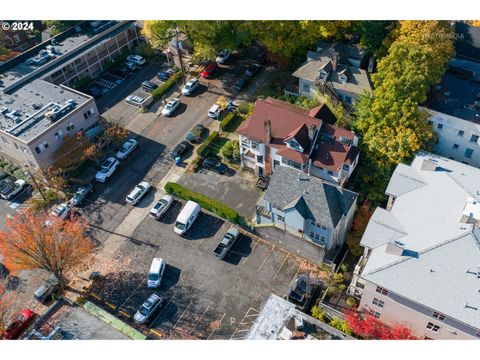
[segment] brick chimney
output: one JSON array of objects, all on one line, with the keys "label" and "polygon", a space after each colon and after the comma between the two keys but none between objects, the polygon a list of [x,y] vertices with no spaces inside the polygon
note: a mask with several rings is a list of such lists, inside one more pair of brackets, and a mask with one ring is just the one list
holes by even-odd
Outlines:
[{"label": "brick chimney", "polygon": [[269,119],[265,119],[264,124],[264,141],[266,145],[270,145],[271,139],[272,139],[271,126],[271,122]]},{"label": "brick chimney", "polygon": [[338,62],[338,53],[334,50],[332,50],[331,63],[332,61],[332,69],[335,73],[337,68]]},{"label": "brick chimney", "polygon": [[313,142],[315,137],[315,135],[317,128],[315,124],[311,124],[308,129],[308,135],[310,142]]}]

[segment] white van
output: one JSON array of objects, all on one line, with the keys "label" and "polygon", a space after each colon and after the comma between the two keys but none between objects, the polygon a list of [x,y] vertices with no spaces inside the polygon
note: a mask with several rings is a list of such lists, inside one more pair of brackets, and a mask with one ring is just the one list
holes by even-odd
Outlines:
[{"label": "white van", "polygon": [[198,203],[192,201],[188,201],[181,211],[177,218],[174,227],[174,232],[180,235],[184,235],[188,230],[191,226],[199,214],[201,209]]},{"label": "white van", "polygon": [[165,260],[162,258],[154,258],[152,262],[151,267],[148,274],[147,281],[147,286],[150,288],[155,288],[159,287],[165,270],[166,264]]}]

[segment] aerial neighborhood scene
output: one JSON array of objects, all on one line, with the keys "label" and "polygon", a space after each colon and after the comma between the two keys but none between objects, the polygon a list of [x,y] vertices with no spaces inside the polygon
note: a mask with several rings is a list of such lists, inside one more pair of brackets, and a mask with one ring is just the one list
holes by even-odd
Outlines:
[{"label": "aerial neighborhood scene", "polygon": [[2,20],[0,36],[0,339],[70,340],[480,340],[480,219],[480,21],[462,20]]}]

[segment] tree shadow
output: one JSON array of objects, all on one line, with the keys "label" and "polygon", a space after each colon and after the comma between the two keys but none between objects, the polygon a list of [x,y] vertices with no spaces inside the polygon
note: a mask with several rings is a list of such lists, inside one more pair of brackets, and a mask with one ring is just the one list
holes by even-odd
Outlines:
[{"label": "tree shadow", "polygon": [[251,254],[252,250],[252,242],[253,242],[251,237],[247,235],[241,234],[241,237],[237,241],[233,248],[231,249],[230,254],[223,260],[226,262],[233,265],[238,265],[241,259],[247,257]]},{"label": "tree shadow", "polygon": [[184,237],[190,240],[199,240],[213,237],[224,224],[224,220],[218,218],[206,213],[201,213],[193,224],[190,229]]}]

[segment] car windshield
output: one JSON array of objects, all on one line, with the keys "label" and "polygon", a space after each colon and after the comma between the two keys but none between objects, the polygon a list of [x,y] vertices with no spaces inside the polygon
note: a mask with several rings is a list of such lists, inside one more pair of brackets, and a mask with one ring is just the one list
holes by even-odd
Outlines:
[{"label": "car windshield", "polygon": [[161,209],[166,203],[166,201],[164,200],[160,200],[155,204],[154,209],[157,210]]},{"label": "car windshield", "polygon": [[112,162],[113,161],[107,161],[103,163],[102,166],[104,168],[109,168],[111,166]]},{"label": "car windshield", "polygon": [[59,216],[63,214],[66,210],[66,208],[64,207],[57,207],[54,211],[54,215]]},{"label": "car windshield", "polygon": [[128,151],[129,147],[129,145],[125,144],[121,147],[120,152],[124,153]]},{"label": "car windshield", "polygon": [[139,309],[139,313],[144,316],[147,316],[149,313],[149,309],[146,307],[142,305],[143,306]]},{"label": "car windshield", "polygon": [[159,276],[158,274],[154,273],[149,273],[148,276],[148,280],[150,280],[154,281],[158,280]]},{"label": "car windshield", "polygon": [[180,230],[184,230],[186,226],[184,226],[186,225],[182,223],[177,221],[175,225],[176,228]]},{"label": "car windshield", "polygon": [[166,106],[166,109],[169,110],[173,108],[174,104],[173,102],[169,102]]},{"label": "car windshield", "polygon": [[101,173],[108,173],[109,169],[107,168],[102,168],[100,172]]},{"label": "car windshield", "polygon": [[187,83],[185,86],[185,89],[188,90],[191,88],[192,84],[191,83]]}]

